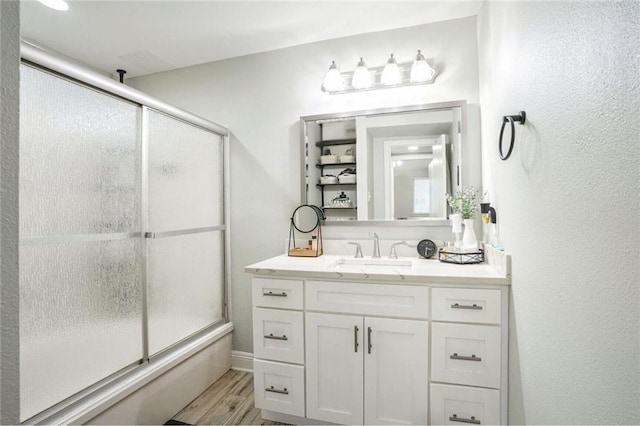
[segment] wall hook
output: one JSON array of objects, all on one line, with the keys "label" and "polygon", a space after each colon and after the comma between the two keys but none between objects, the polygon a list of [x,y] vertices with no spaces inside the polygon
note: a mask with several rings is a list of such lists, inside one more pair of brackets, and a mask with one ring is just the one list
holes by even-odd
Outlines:
[{"label": "wall hook", "polygon": [[[518,122],[520,125],[524,125],[526,119],[526,115],[525,111],[520,111],[520,115],[512,115],[504,116],[499,138],[499,155],[501,160],[507,160],[510,156],[512,152],[514,144],[515,136],[515,129],[514,122]],[[511,129],[511,138],[508,150],[505,156],[503,152],[503,136],[505,128],[507,123],[510,123]]]}]

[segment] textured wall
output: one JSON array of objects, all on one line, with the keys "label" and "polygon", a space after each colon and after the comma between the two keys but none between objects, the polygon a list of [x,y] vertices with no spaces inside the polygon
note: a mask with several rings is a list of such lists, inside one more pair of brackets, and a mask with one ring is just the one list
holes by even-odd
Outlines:
[{"label": "textured wall", "polygon": [[18,240],[18,189],[19,93],[19,2],[10,0],[0,1],[0,182],[0,424],[19,424],[19,344],[18,329],[19,317]]},{"label": "textured wall", "polygon": [[[337,39],[215,62],[130,80],[130,84],[152,95],[209,119],[229,125],[233,135],[231,139],[231,208],[232,312],[236,328],[234,332],[234,350],[252,352],[252,332],[250,278],[242,269],[247,265],[283,253],[291,213],[300,202],[300,142],[299,117],[312,114],[466,99],[470,104],[469,118],[479,123],[477,53],[475,16],[451,21]],[[320,85],[332,59],[345,71],[354,69],[359,56],[363,56],[370,67],[382,65],[392,51],[400,62],[412,61],[418,47],[442,69],[436,84],[331,96],[321,92]],[[416,239],[423,236],[439,239],[450,237],[450,229],[387,228],[379,230],[380,238]],[[334,227],[333,234],[341,238],[365,237],[373,228]],[[480,153],[479,135],[472,135],[464,156],[477,159]],[[471,172],[480,181],[479,160]],[[326,226],[324,236],[331,235],[331,230]]]},{"label": "textured wall", "polygon": [[[478,20],[483,141],[483,179],[498,213],[500,238],[513,257],[510,352],[510,424],[575,424],[638,423],[640,419],[639,283],[640,279],[640,179],[639,136],[640,2],[489,2],[484,5]],[[522,110],[527,111],[528,125],[518,129],[513,157],[504,163],[498,159],[496,146],[501,116]]]}]

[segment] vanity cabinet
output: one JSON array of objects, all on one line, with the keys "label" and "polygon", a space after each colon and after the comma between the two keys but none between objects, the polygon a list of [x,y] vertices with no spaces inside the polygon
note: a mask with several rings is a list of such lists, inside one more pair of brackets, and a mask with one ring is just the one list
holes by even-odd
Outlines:
[{"label": "vanity cabinet", "polygon": [[307,416],[314,419],[343,424],[425,424],[427,419],[427,393],[428,325],[426,321],[407,320],[318,313],[305,313],[306,325]]},{"label": "vanity cabinet", "polygon": [[349,278],[341,274],[335,279],[310,278],[321,276],[317,271],[306,276],[279,278],[269,269],[268,276],[256,274],[253,279],[255,380],[256,407],[262,408],[263,418],[293,424],[313,423],[318,421],[342,424],[507,424],[508,285],[482,284],[477,277],[460,283],[430,279],[422,281],[379,277],[368,273]]}]

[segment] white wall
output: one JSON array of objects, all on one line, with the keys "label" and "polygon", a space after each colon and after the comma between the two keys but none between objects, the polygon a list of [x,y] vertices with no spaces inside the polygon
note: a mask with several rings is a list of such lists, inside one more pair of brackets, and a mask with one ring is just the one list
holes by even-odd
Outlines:
[{"label": "white wall", "polygon": [[0,371],[0,424],[19,424],[19,338],[18,334],[19,316],[18,240],[18,220],[19,118],[19,39],[20,32],[19,18],[19,1],[0,1],[0,183]]},{"label": "white wall", "polygon": [[[500,238],[513,257],[510,351],[510,424],[581,424],[638,423],[640,419],[639,283],[640,279],[640,175],[639,140],[640,2],[491,2],[484,5],[478,20],[483,141],[483,180],[497,211]],[[515,113],[526,110],[528,125],[518,129],[513,157],[505,162],[499,160],[496,147],[502,115]]]},{"label": "white wall", "polygon": [[[475,16],[451,21],[337,39],[210,63],[130,80],[130,84],[161,99],[209,119],[228,125],[232,131],[231,148],[231,194],[232,294],[235,350],[252,352],[250,279],[243,271],[244,266],[283,253],[283,242],[288,236],[289,217],[300,201],[300,116],[332,112],[457,100],[466,100],[470,103],[469,116],[472,126],[479,122],[476,26]],[[433,60],[441,72],[434,85],[428,85],[340,95],[328,95],[320,91],[320,85],[331,61],[335,60],[343,71],[353,70],[359,57],[363,55],[369,66],[382,66],[392,51],[400,62],[412,61],[417,49],[421,49],[428,60]],[[379,230],[381,238],[446,238],[451,235],[447,228],[389,228]],[[468,182],[480,182],[479,152],[479,133],[470,136],[470,145],[465,154],[479,165],[472,168]],[[339,227],[324,229],[324,236],[354,238],[374,229]]]}]

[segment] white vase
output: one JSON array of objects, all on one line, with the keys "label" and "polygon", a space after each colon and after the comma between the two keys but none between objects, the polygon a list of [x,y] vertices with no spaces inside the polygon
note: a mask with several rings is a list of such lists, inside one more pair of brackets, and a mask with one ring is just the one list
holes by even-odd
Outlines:
[{"label": "white vase", "polygon": [[478,245],[478,241],[474,229],[474,219],[464,219],[464,231],[462,240],[463,244],[463,248],[468,249],[477,249]]}]

